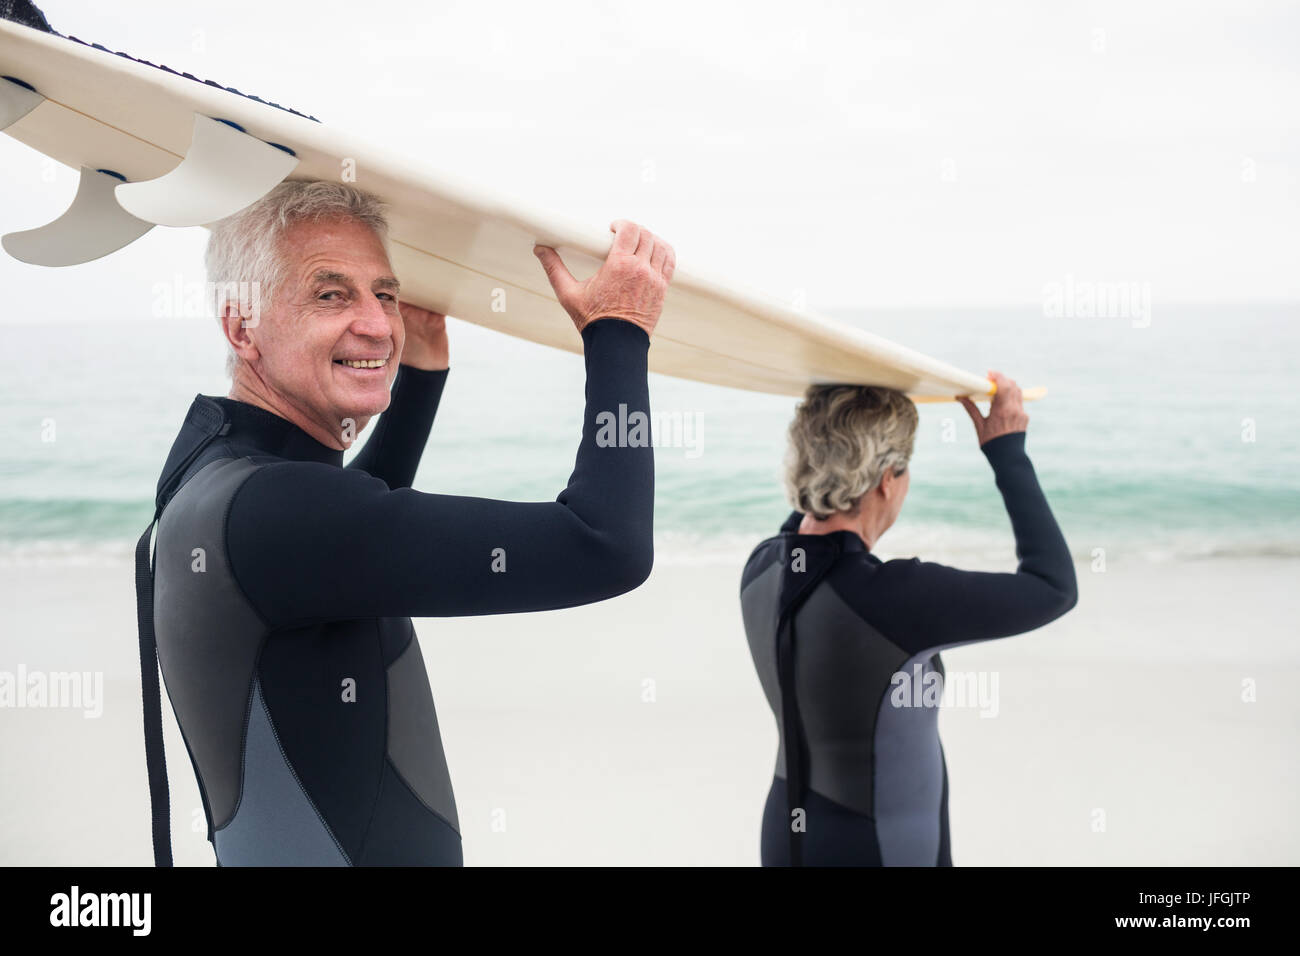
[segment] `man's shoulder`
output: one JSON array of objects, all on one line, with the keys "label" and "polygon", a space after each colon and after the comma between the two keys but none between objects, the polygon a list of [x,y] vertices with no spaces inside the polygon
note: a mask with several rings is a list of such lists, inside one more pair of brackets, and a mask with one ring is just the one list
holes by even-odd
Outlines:
[{"label": "man's shoulder", "polygon": [[258,476],[258,487],[305,487],[325,481],[368,477],[361,473],[318,462],[292,460],[240,449],[236,446],[223,446],[192,465],[171,497],[169,505],[184,497],[188,499],[201,499],[210,505],[232,498],[254,475]]},{"label": "man's shoulder", "polygon": [[228,449],[220,448],[194,462],[182,476],[164,505],[159,523],[159,533],[179,525],[184,518],[186,524],[225,512],[234,496],[249,476],[261,466],[254,458],[231,453]]}]

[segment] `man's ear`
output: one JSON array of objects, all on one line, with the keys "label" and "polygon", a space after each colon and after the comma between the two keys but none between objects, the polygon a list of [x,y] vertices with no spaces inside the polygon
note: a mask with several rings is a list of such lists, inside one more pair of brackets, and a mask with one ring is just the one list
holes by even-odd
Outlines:
[{"label": "man's ear", "polygon": [[239,358],[247,362],[253,361],[261,356],[254,340],[254,333],[257,323],[250,321],[241,314],[239,302],[227,300],[223,305],[220,320],[224,335]]}]

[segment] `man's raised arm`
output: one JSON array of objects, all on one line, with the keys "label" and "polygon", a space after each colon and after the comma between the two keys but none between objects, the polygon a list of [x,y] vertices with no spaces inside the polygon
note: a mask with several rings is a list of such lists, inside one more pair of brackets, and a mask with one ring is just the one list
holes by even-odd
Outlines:
[{"label": "man's raised arm", "polygon": [[226,531],[233,570],[246,595],[270,625],[375,616],[441,616],[502,613],[566,607],[609,598],[638,586],[648,576],[653,560],[653,469],[647,377],[648,346],[675,263],[671,248],[632,223],[618,223],[609,257],[598,274],[581,283],[573,279],[552,249],[538,251],[559,298],[583,336],[587,377],[583,432],[571,480],[554,502],[518,502],[420,493],[408,488],[392,490],[362,472],[297,461],[267,465],[247,479],[233,501]]}]

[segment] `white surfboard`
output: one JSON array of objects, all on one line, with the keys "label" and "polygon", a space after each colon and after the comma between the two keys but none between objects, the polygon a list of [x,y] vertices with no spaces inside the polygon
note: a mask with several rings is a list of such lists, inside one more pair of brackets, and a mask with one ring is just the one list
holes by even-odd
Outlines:
[{"label": "white surfboard", "polygon": [[[4,249],[23,260],[61,266],[86,261],[118,249],[155,225],[207,225],[251,203],[284,178],[352,181],[389,203],[392,261],[406,302],[548,346],[580,353],[582,344],[532,251],[535,242],[556,247],[575,277],[594,275],[610,246],[608,227],[569,222],[374,145],[373,139],[336,130],[294,111],[69,37],[0,20],[0,126],[8,135],[83,173],[74,205],[48,225],[4,236]],[[901,388],[916,401],[947,401],[958,395],[985,398],[995,390],[987,379],[847,325],[809,314],[708,276],[679,261],[648,356],[652,372],[754,391],[799,396],[809,383],[847,383]],[[1026,399],[1041,397],[1045,389],[1024,389]],[[0,229],[18,230],[22,223],[0,223]]]}]

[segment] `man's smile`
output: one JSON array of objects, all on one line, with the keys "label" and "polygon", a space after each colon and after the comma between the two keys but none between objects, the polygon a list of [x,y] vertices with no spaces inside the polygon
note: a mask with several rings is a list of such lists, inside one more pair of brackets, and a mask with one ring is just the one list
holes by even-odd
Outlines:
[{"label": "man's smile", "polygon": [[388,356],[377,358],[366,358],[362,357],[348,358],[338,358],[333,360],[334,364],[350,370],[360,372],[381,371],[386,367],[391,357],[391,352]]}]

